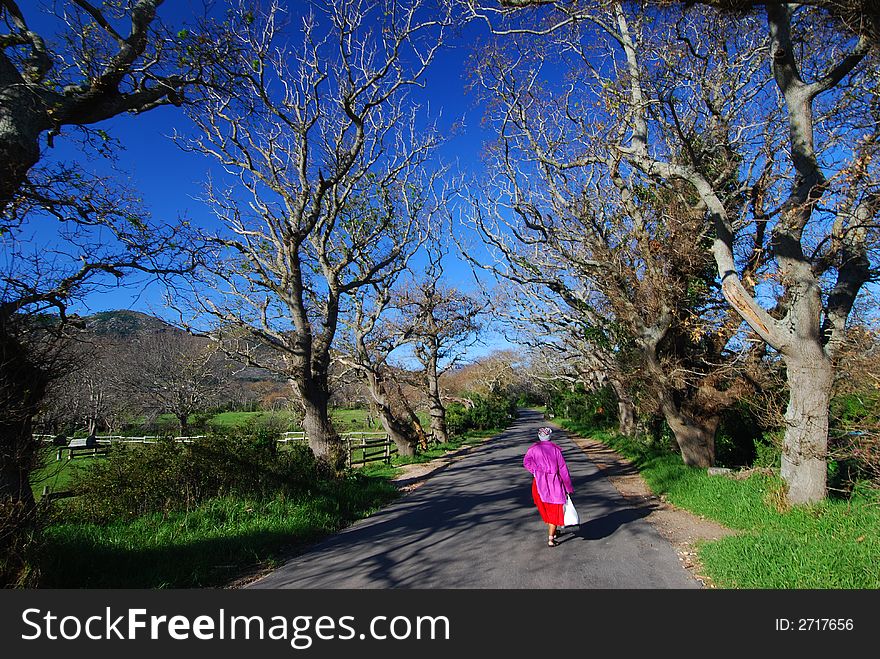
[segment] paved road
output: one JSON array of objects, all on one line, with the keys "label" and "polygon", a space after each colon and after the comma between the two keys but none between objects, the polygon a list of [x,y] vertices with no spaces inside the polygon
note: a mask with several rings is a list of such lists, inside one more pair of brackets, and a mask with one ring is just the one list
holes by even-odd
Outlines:
[{"label": "paved road", "polygon": [[643,519],[648,510],[630,506],[582,452],[557,431],[552,438],[561,445],[571,473],[575,492],[573,498],[583,524],[564,536],[556,548],[546,547],[546,530],[531,499],[531,477],[522,466],[522,458],[540,426],[546,424],[540,414],[526,410],[506,432],[480,446],[429,479],[425,484],[373,515],[328,538],[247,587],[254,588],[445,589],[606,588],[679,589],[701,587],[683,567],[671,545]]}]

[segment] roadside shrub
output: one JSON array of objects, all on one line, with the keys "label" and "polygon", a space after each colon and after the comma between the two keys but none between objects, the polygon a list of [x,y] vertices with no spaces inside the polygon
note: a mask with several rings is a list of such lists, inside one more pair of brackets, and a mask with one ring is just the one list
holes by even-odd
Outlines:
[{"label": "roadside shrub", "polygon": [[241,429],[225,434],[216,434],[189,444],[164,440],[152,445],[114,446],[107,458],[74,481],[72,489],[78,495],[67,503],[70,513],[84,521],[104,522],[114,519],[131,519],[149,513],[192,509],[207,499],[233,495],[261,500],[280,496],[291,497],[309,489],[322,477],[326,477],[308,447],[303,445],[279,451],[273,437],[268,431],[248,434]]},{"label": "roadside shrub", "polygon": [[506,427],[515,414],[516,406],[516,400],[498,396],[483,396],[479,394],[467,394],[467,398],[473,402],[473,406],[469,408],[458,402],[451,403],[446,409],[446,422],[449,433],[453,435],[460,435],[469,430],[488,430]]},{"label": "roadside shrub", "polygon": [[39,552],[42,525],[44,520],[42,511],[21,501],[17,501],[5,497],[0,499],[0,587],[9,588],[32,587],[36,582],[38,575],[33,571],[34,559]]},{"label": "roadside shrub", "polygon": [[779,431],[765,432],[760,439],[755,442],[755,450],[756,452],[753,466],[774,469],[780,466],[782,450],[782,433]]},{"label": "roadside shrub", "polygon": [[841,493],[850,493],[858,483],[863,482],[875,488],[880,488],[880,397],[874,391],[860,391],[836,396],[831,403],[829,438],[829,452],[832,460],[829,464],[829,489]]},{"label": "roadside shrub", "polygon": [[487,430],[506,427],[515,413],[516,404],[514,400],[498,396],[485,397],[477,395],[470,397],[474,402],[474,407],[469,410],[469,418],[471,427],[478,430]]},{"label": "roadside shrub", "polygon": [[566,418],[580,425],[591,429],[602,430],[615,427],[617,420],[617,398],[610,386],[588,391],[580,382],[574,387],[565,386],[559,388],[551,394],[547,412],[552,414]]},{"label": "roadside shrub", "polygon": [[446,408],[446,413],[445,417],[447,430],[452,435],[460,435],[467,430],[468,424],[468,410],[463,404],[456,402],[452,402]]}]

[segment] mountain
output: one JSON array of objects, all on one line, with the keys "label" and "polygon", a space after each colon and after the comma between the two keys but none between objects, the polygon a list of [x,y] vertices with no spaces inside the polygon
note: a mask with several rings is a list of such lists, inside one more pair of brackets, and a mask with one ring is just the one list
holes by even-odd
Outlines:
[{"label": "mountain", "polygon": [[140,312],[128,310],[115,310],[102,312],[78,318],[84,325],[86,330],[98,336],[111,336],[121,338],[131,338],[139,334],[148,334],[168,332],[176,334],[187,334],[184,330],[174,326],[157,317]]},{"label": "mountain", "polygon": [[[172,343],[179,339],[192,340],[186,331],[155,316],[140,312],[128,310],[117,310],[96,313],[92,315],[77,318],[78,323],[82,325],[86,334],[95,337],[106,337],[126,344],[130,341],[133,347],[136,341],[142,336],[162,334],[163,340]],[[249,382],[278,381],[283,379],[257,367],[246,367],[230,360],[232,375],[232,379]],[[258,352],[264,353],[266,349],[256,348]],[[207,343],[207,338],[200,339]]]}]

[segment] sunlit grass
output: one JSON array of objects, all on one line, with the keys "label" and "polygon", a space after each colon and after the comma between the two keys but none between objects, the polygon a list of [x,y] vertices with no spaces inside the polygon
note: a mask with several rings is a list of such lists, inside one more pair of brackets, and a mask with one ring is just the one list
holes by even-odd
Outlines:
[{"label": "sunlit grass", "polygon": [[578,434],[602,441],[632,461],[653,491],[674,505],[718,522],[739,532],[735,535],[699,545],[698,552],[706,573],[718,587],[729,588],[776,589],[880,589],[880,498],[876,491],[862,490],[846,501],[828,499],[817,505],[789,507],[784,502],[784,484],[777,474],[757,471],[742,480],[726,476],[709,476],[706,470],[685,466],[678,454],[607,431],[598,431],[556,418],[556,422]]}]

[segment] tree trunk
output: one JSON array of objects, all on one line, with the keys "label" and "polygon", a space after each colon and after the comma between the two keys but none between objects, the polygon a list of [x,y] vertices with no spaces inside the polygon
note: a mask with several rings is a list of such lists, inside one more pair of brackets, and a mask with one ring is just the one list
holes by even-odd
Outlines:
[{"label": "tree trunk", "polygon": [[422,425],[420,420],[407,399],[404,394],[400,383],[395,380],[395,383],[399,404],[407,414],[410,423],[415,434],[416,441],[419,447],[423,450],[428,450],[428,440],[427,435]]},{"label": "tree trunk", "polygon": [[38,162],[40,156],[39,145],[39,136],[43,129],[48,128],[39,120],[45,120],[46,116],[42,108],[41,99],[34,93],[33,88],[24,81],[14,66],[2,51],[0,54],[0,213],[5,208],[25,181],[29,170]]},{"label": "tree trunk", "polygon": [[7,330],[7,323],[0,321],[0,501],[9,500],[24,502],[27,507],[33,507],[34,499],[30,484],[30,475],[40,462],[39,443],[32,437],[32,420],[37,414],[45,395],[49,375],[38,365],[27,347]]},{"label": "tree trunk", "polygon": [[398,451],[398,455],[406,457],[411,457],[415,455],[415,444],[407,430],[400,421],[393,416],[388,408],[380,408],[378,412],[381,423],[384,429],[396,446]]},{"label": "tree trunk", "polygon": [[620,381],[615,378],[609,378],[609,382],[618,400],[618,422],[619,426],[618,430],[620,434],[629,437],[634,435],[637,427],[635,406],[629,393]]},{"label": "tree trunk", "polygon": [[27,557],[39,524],[35,500],[31,487],[30,477],[41,461],[40,443],[32,437],[32,420],[38,412],[45,395],[50,376],[38,356],[25,344],[19,340],[20,333],[29,331],[10,318],[0,316],[0,582],[5,585],[20,584],[27,574]]},{"label": "tree trunk", "polygon": [[347,462],[344,447],[340,438],[333,427],[328,414],[328,407],[329,395],[325,392],[320,391],[316,386],[306,387],[298,383],[297,386],[303,411],[303,429],[311,449],[318,460],[325,463],[336,473],[342,472]]},{"label": "tree trunk", "polygon": [[786,358],[787,381],[789,388],[789,403],[784,417],[786,426],[781,459],[781,475],[788,487],[787,501],[793,504],[815,503],[826,497],[829,408],[833,378],[833,369],[829,360],[823,355],[810,359]]},{"label": "tree trunk", "polygon": [[446,410],[442,403],[439,382],[439,378],[433,374],[429,374],[428,380],[429,388],[429,409],[431,429],[435,440],[440,443],[446,443],[448,440],[448,434],[445,417]]},{"label": "tree trunk", "polygon": [[673,433],[684,463],[689,466],[704,468],[713,466],[715,461],[715,436],[720,420],[719,416],[709,416],[704,419],[699,419],[682,412],[680,408],[669,400],[662,404],[662,410],[666,421]]},{"label": "tree trunk", "polygon": [[637,426],[635,408],[631,400],[618,400],[618,420],[619,424],[618,431],[622,436],[631,437],[635,435]]},{"label": "tree trunk", "polygon": [[411,457],[415,455],[415,448],[411,430],[394,414],[385,389],[379,377],[375,373],[367,372],[367,381],[371,396],[376,406],[377,413],[383,428],[395,445],[400,456]]},{"label": "tree trunk", "polygon": [[188,413],[178,413],[176,415],[179,422],[180,428],[180,436],[187,436],[189,431],[188,420]]}]

